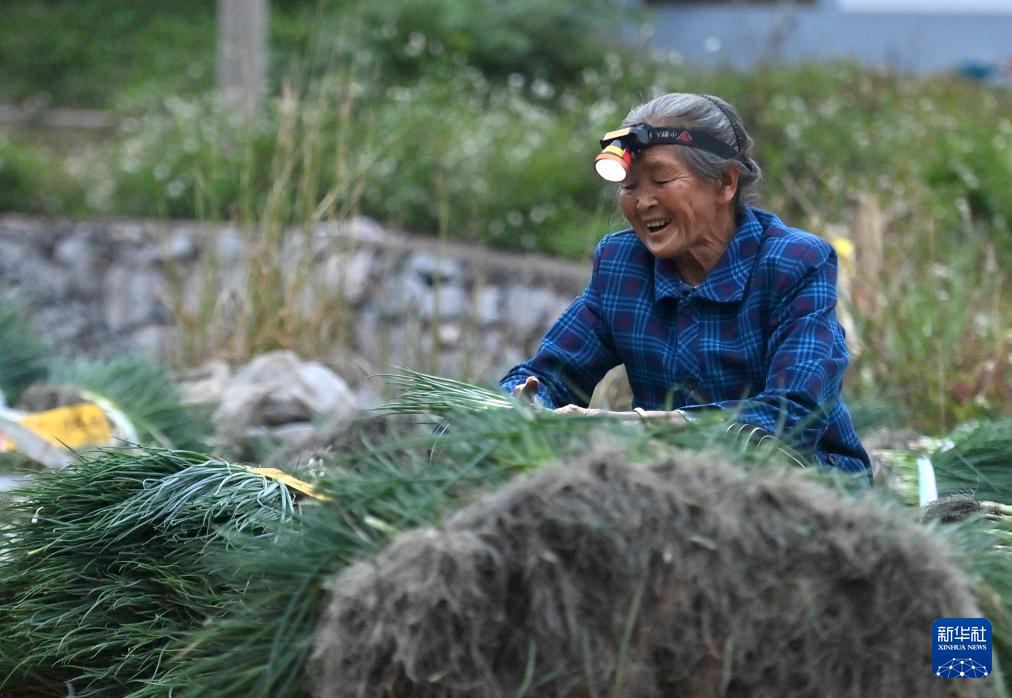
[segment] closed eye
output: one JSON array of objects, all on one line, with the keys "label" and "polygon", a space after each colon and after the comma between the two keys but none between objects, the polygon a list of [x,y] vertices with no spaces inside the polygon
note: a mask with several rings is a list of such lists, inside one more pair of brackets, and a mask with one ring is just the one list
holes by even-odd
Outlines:
[{"label": "closed eye", "polygon": [[657,170],[651,174],[651,179],[654,183],[659,184],[670,182],[678,179],[682,176],[681,173],[675,172],[668,170]]}]

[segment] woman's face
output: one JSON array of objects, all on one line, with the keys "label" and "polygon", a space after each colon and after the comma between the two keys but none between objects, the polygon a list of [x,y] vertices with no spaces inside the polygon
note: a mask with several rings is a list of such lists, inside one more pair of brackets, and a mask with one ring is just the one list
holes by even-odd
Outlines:
[{"label": "woman's face", "polygon": [[[712,248],[715,244],[726,245],[728,233],[733,233],[734,217],[731,203],[737,188],[738,171],[730,167],[722,182],[698,178],[683,162],[677,145],[658,145],[646,149],[634,160],[628,176],[620,186],[619,201],[624,214],[639,238],[655,257],[674,259]],[[727,230],[729,223],[733,230]]]}]

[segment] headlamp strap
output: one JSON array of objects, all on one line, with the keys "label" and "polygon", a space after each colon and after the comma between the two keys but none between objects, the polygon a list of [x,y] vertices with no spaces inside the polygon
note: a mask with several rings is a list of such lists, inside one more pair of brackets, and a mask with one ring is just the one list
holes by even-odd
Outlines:
[{"label": "headlamp strap", "polygon": [[669,144],[696,148],[726,159],[735,159],[738,154],[734,147],[707,134],[697,131],[672,127],[655,127],[645,124],[639,124],[607,133],[600,141],[603,149],[615,140],[619,140],[624,148],[633,153],[654,145]]},{"label": "headlamp strap", "polygon": [[724,107],[712,96],[705,94],[699,95],[713,104],[724,116],[727,120],[735,137],[735,146],[736,152],[741,152],[741,146],[737,128],[735,126],[734,121]]}]

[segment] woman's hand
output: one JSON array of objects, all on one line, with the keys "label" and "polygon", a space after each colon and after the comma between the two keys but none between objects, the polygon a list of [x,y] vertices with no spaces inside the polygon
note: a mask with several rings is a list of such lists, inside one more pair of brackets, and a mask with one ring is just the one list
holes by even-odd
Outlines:
[{"label": "woman's hand", "polygon": [[538,398],[540,383],[537,377],[529,376],[523,384],[517,385],[512,392],[512,396],[519,400],[524,400],[540,406],[541,402]]},{"label": "woman's hand", "polygon": [[680,410],[657,410],[649,411],[638,408],[632,411],[614,411],[582,407],[574,404],[570,404],[553,410],[559,414],[567,414],[587,416],[607,416],[618,419],[629,420],[657,421],[664,420],[675,426],[687,426],[688,421],[684,412]]},{"label": "woman's hand", "polygon": [[[623,414],[618,412],[611,412],[595,408],[586,408],[573,404],[569,404],[562,407],[555,409],[554,412],[560,414],[568,414],[588,416],[597,416],[605,414],[617,416]],[[634,415],[634,413],[628,413]]]}]

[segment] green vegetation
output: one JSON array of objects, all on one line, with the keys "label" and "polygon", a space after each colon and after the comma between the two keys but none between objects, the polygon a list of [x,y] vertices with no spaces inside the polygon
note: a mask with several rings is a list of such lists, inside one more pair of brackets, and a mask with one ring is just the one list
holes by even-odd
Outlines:
[{"label": "green vegetation", "polygon": [[60,152],[46,145],[29,145],[0,130],[0,211],[13,211],[32,214],[60,213],[67,214],[87,213],[89,209],[85,202],[84,183],[64,171],[70,164]]},{"label": "green vegetation", "polygon": [[[392,415],[430,413],[450,428],[437,431],[392,428],[377,444],[352,444],[328,454],[309,493],[303,483],[194,453],[151,448],[139,452],[103,451],[81,465],[35,477],[3,518],[8,531],[0,561],[0,642],[0,687],[12,695],[194,695],[305,695],[316,672],[306,670],[329,595],[343,591],[330,580],[355,561],[372,559],[405,531],[433,526],[486,493],[506,486],[522,473],[574,465],[600,442],[622,463],[671,468],[669,458],[686,459],[703,478],[702,463],[749,470],[731,491],[713,491],[714,502],[687,498],[693,516],[673,516],[687,532],[697,531],[704,511],[729,525],[746,514],[753,523],[759,504],[800,485],[838,505],[841,499],[915,530],[920,509],[889,502],[888,489],[849,488],[847,481],[780,463],[777,452],[745,453],[726,436],[726,424],[697,424],[680,431],[606,418],[576,418],[505,402],[498,392],[422,375],[405,373],[394,380],[405,392],[386,408]],[[949,564],[941,551],[951,547],[994,626],[1003,666],[1009,663],[1008,509],[995,521],[973,517],[935,543],[941,565]],[[999,461],[1009,434],[1007,421],[986,435],[972,430],[955,434],[949,477],[973,480],[957,463],[964,458],[990,479],[989,496],[1008,505],[1011,495]],[[836,519],[814,517],[799,531],[806,537],[852,536]],[[540,522],[549,537],[572,522],[563,516]],[[607,531],[594,506],[583,506],[588,524]],[[862,535],[890,538],[893,528],[870,526]],[[722,499],[742,507],[742,491],[750,492],[750,509],[726,509]],[[744,580],[755,571],[745,559],[739,570]],[[764,598],[765,611],[776,618],[776,602]],[[909,470],[916,458],[908,452],[898,461]],[[781,502],[775,512],[778,522],[790,514]],[[777,541],[793,527],[776,524]],[[715,543],[700,536],[699,545],[716,551]],[[798,563],[826,567],[822,557]],[[723,465],[713,449],[721,449],[730,461]],[[491,554],[526,554],[522,551],[490,550]],[[548,562],[565,570],[567,558]],[[916,485],[916,475],[897,482]]]},{"label": "green vegetation", "polygon": [[[9,0],[0,27],[0,100],[36,105],[106,108],[120,116],[119,128],[98,138],[30,130],[0,132],[0,211],[93,216],[125,215],[235,220],[255,236],[247,297],[229,328],[217,328],[213,297],[188,317],[177,307],[188,361],[244,343],[250,353],[283,346],[316,355],[338,344],[341,302],[322,298],[310,322],[292,308],[308,277],[286,288],[279,271],[287,236],[305,234],[315,222],[364,213],[419,234],[583,259],[603,233],[622,227],[612,188],[594,178],[590,164],[598,137],[643,98],[666,91],[711,92],[736,103],[753,132],[766,175],[764,204],[792,224],[832,237],[856,230],[860,216],[879,221],[863,232],[882,243],[874,275],[867,246],[841,255],[842,303],[854,354],[847,391],[868,424],[883,417],[951,438],[931,455],[942,494],[971,492],[994,501],[950,533],[948,541],[994,628],[1001,664],[1012,665],[1009,478],[1012,394],[1012,311],[1006,289],[1012,244],[1012,92],[947,77],[913,78],[841,64],[768,67],[747,73],[690,68],[641,48],[619,47],[615,10],[603,0],[410,0],[382,3],[353,0],[271,0],[270,100],[257,120],[244,124],[213,101],[214,2],[186,0],[160,4],[118,0]],[[380,552],[400,532],[431,525],[520,473],[566,461],[603,437],[633,463],[661,454],[723,446],[742,468],[777,469],[776,452],[744,456],[722,440],[724,425],[701,424],[679,432],[646,425],[517,409],[496,391],[409,373],[393,380],[404,391],[390,412],[435,415],[449,430],[387,434],[376,445],[326,454],[314,501],[293,493],[282,478],[195,453],[151,447],[99,453],[82,465],[37,476],[4,507],[0,587],[0,689],[15,695],[300,695],[314,631],[334,573]],[[24,307],[0,308],[0,383],[9,401],[40,380],[99,394],[129,414],[144,442],[199,449],[208,427],[200,412],[181,407],[176,389],[159,369],[133,360],[55,363],[24,322]],[[917,452],[897,451],[873,491],[861,494],[811,472],[775,475],[777,493],[787,479],[816,479],[842,497],[896,499],[897,516],[917,519]]]},{"label": "green vegetation", "polygon": [[[394,3],[293,0],[271,3],[271,99],[258,120],[244,124],[215,106],[210,94],[214,32],[211,3],[35,2],[20,0],[4,11],[12,19],[0,29],[0,70],[21,76],[2,98],[28,98],[32,86],[45,85],[52,104],[105,106],[118,110],[123,120],[115,133],[84,145],[47,147],[40,136],[0,138],[0,210],[52,213],[231,219],[259,232],[267,260],[287,229],[360,212],[415,233],[583,259],[602,235],[625,224],[614,204],[614,189],[591,174],[597,138],[644,97],[671,90],[717,93],[738,106],[758,143],[758,158],[766,174],[763,204],[791,224],[831,237],[853,226],[858,200],[869,201],[880,214],[881,276],[854,280],[871,300],[849,309],[855,358],[848,385],[853,399],[902,407],[921,428],[938,433],[963,420],[1004,414],[1012,403],[1008,351],[1012,312],[1007,300],[1007,261],[1012,253],[1012,92],[947,76],[916,78],[847,65],[765,66],[749,73],[703,70],[616,43],[616,16],[606,3],[441,0]],[[263,350],[297,334],[282,311],[271,319],[258,310],[240,336],[262,337]],[[253,295],[267,308],[284,297],[265,285]],[[127,51],[133,67],[108,77]]]},{"label": "green vegetation", "polygon": [[[325,191],[347,170],[334,157],[356,158],[362,211],[423,234],[439,231],[441,206],[455,213],[448,234],[515,249],[536,249],[580,257],[608,225],[619,225],[607,189],[577,165],[593,156],[597,136],[644,96],[665,91],[706,91],[724,96],[739,106],[759,145],[759,159],[767,174],[766,204],[792,222],[813,227],[845,221],[853,193],[889,191],[899,215],[931,220],[941,233],[977,228],[1008,247],[1012,197],[1009,192],[1012,95],[954,78],[913,79],[849,65],[770,67],[747,73],[703,71],[654,57],[648,50],[616,44],[617,12],[603,1],[576,8],[570,0],[501,3],[453,1],[363,4],[346,0],[271,2],[271,94],[288,82],[300,118],[319,125],[295,167],[309,166]],[[227,218],[236,215],[249,197],[264,196],[285,118],[277,101],[253,128],[233,123],[205,98],[213,84],[214,13],[212,3],[186,2],[162,6],[105,0],[80,3],[16,0],[0,33],[0,66],[16,80],[5,81],[0,99],[111,108],[125,115],[113,141],[69,162],[73,182],[39,181],[39,171],[54,169],[41,156],[19,165],[15,153],[0,158],[24,181],[1,204],[6,209],[39,210],[39,189],[49,191],[43,203],[53,213],[66,206],[50,191],[83,186],[91,213]]]},{"label": "green vegetation", "polygon": [[5,536],[0,577],[0,615],[6,631],[0,641],[0,684],[9,695],[124,695],[137,688],[164,662],[164,646],[171,640],[222,613],[241,596],[242,582],[236,583],[229,569],[207,567],[207,556],[228,547],[230,537],[265,535],[275,522],[296,516],[298,506],[288,488],[278,481],[200,454],[158,449],[139,452],[107,451],[64,470],[38,473],[4,515],[5,530],[15,526],[18,536]]}]

